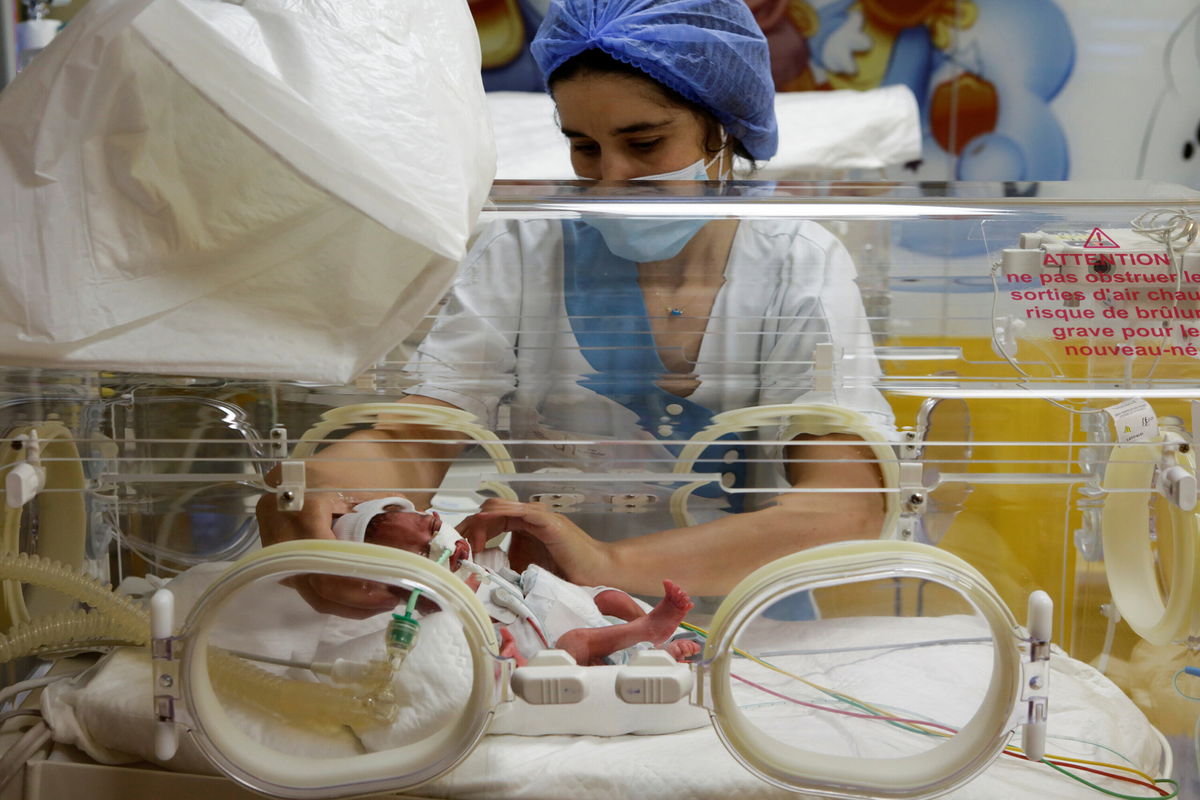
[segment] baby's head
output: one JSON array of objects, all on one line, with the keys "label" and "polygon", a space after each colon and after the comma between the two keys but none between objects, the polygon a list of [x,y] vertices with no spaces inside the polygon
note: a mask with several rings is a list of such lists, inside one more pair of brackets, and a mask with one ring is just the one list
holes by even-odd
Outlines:
[{"label": "baby's head", "polygon": [[453,571],[457,571],[463,560],[470,557],[470,549],[465,540],[452,528],[443,529],[441,518],[436,511],[418,512],[410,501],[400,496],[362,502],[349,513],[336,518],[332,527],[335,535],[341,540],[360,541],[393,547],[436,560],[440,559],[445,551],[450,550],[447,566]]}]

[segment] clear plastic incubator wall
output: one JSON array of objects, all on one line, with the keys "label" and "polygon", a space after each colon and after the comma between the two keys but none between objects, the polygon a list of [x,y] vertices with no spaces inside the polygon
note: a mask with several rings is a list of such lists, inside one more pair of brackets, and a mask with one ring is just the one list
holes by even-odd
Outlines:
[{"label": "clear plastic incubator wall", "polygon": [[[412,336],[349,385],[41,367],[2,371],[4,662],[4,790],[35,797],[121,769],[120,786],[203,786],[204,796],[342,797],[389,791],[436,797],[1200,797],[1200,544],[1194,444],[1200,415],[1200,194],[1176,186],[1137,184],[664,183],[630,186],[498,182],[453,287]],[[573,590],[517,530],[564,520],[629,558],[630,592],[675,632],[643,636],[581,663],[566,642],[574,628],[636,624],[604,608],[596,589]],[[390,607],[350,615],[326,599],[341,588],[390,599]],[[665,268],[639,245],[696,247],[686,275]],[[323,513],[339,537],[304,541],[289,533],[306,514]],[[665,530],[670,548],[630,545]],[[485,532],[469,553],[453,530]],[[258,519],[275,531],[261,547]]]}]

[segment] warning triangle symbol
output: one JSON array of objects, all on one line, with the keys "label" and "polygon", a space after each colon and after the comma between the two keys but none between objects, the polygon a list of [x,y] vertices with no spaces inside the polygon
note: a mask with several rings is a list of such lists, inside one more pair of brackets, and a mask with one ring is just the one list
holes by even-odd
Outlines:
[{"label": "warning triangle symbol", "polygon": [[1119,246],[1113,239],[1106,234],[1097,226],[1092,231],[1083,245],[1084,248],[1118,248]]}]

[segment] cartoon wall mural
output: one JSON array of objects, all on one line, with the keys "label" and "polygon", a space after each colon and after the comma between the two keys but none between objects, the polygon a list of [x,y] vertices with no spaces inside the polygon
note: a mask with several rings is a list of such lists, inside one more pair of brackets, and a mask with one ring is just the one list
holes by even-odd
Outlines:
[{"label": "cartoon wall mural", "polygon": [[1200,7],[1196,7],[1171,35],[1166,47],[1164,62],[1166,71],[1163,88],[1157,96],[1139,152],[1137,175],[1142,178],[1171,181],[1200,188]]},{"label": "cartoon wall mural", "polygon": [[543,87],[540,73],[529,51],[529,44],[549,5],[549,0],[467,0],[480,37],[484,88],[489,91],[540,91]]},{"label": "cartoon wall mural", "polygon": [[[1130,4],[1127,0],[745,0],[768,39],[776,88],[781,91],[867,89],[901,82],[918,97],[925,140],[922,159],[887,176],[907,180],[981,180],[1025,183],[1049,180],[1141,177],[1200,186],[1200,11],[1195,0],[1157,0],[1152,4]],[[541,91],[542,82],[527,47],[551,0],[467,0],[480,31],[486,89]]]},{"label": "cartoon wall mural", "polygon": [[1074,41],[1064,13],[1050,0],[811,0],[819,20],[817,33],[809,39],[813,88],[864,89],[903,82],[918,97],[926,139],[924,160],[910,177],[970,180],[1062,180],[1070,173],[1065,135],[1050,105],[1071,74],[1074,63]]}]

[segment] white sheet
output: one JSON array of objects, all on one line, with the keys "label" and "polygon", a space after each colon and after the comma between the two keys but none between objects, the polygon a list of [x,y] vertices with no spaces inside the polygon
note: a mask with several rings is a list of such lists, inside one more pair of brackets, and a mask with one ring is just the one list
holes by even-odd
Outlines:
[{"label": "white sheet", "polygon": [[[880,169],[921,158],[921,137],[918,106],[912,92],[903,84],[865,91],[805,92],[780,93],[776,97],[776,113],[779,125],[779,150],[773,158],[763,163],[753,177],[765,180],[794,179],[824,175],[847,169]],[[557,126],[552,98],[542,92],[490,92],[487,97],[496,138],[497,154],[497,179],[550,180],[574,180],[568,144]]]}]

